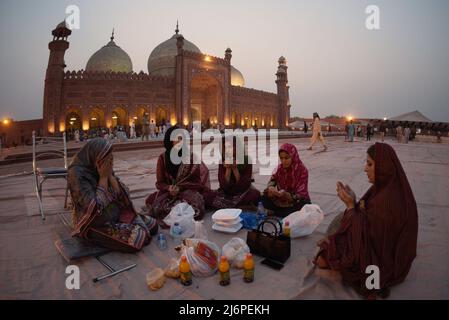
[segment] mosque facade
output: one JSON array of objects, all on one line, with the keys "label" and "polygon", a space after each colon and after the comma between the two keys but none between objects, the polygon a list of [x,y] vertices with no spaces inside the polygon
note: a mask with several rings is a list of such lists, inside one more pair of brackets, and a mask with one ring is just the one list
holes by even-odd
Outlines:
[{"label": "mosque facade", "polygon": [[290,114],[290,105],[286,58],[279,57],[275,81],[277,89],[276,93],[246,88],[243,75],[231,64],[232,52],[230,48],[226,48],[223,59],[202,53],[200,49],[181,35],[177,25],[174,36],[155,47],[148,59],[148,73],[135,73],[129,55],[115,43],[114,32],[110,41],[89,58],[85,70],[73,71],[67,70],[64,60],[65,53],[69,46],[68,38],[72,32],[63,21],[52,31],[53,39],[49,44],[50,55],[46,72],[43,107],[43,131],[47,134],[59,134],[65,131],[78,129],[84,130],[122,126],[127,129],[133,122],[138,131],[145,117],[159,126],[168,122],[172,125],[176,124],[187,127],[195,121],[200,121],[208,126],[219,125],[228,128],[276,128],[283,129],[287,127]]}]

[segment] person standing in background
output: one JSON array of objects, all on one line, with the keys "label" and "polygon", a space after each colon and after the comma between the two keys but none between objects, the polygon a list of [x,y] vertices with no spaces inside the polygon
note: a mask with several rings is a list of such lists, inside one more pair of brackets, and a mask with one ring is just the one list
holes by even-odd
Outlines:
[{"label": "person standing in background", "polygon": [[399,143],[401,143],[402,130],[401,126],[397,126],[396,129],[396,138]]},{"label": "person standing in background", "polygon": [[404,129],[404,143],[408,143],[410,138],[410,134],[411,132],[409,126],[407,125]]},{"label": "person standing in background", "polygon": [[327,149],[327,147],[325,143],[324,139],[322,135],[321,129],[320,118],[318,114],[318,113],[315,112],[313,115],[313,134],[312,136],[310,145],[307,150],[312,150],[313,145],[315,144],[317,140],[319,140],[323,147],[325,152]]},{"label": "person standing in background", "polygon": [[386,129],[385,123],[382,121],[380,125],[379,132],[380,130],[380,134],[381,140],[383,143],[384,141]]},{"label": "person standing in background", "polygon": [[348,141],[349,139],[349,124],[346,120],[345,129],[345,141]]},{"label": "person standing in background", "polygon": [[136,137],[135,122],[133,119],[130,127],[130,139],[135,139]]},{"label": "person standing in background", "polygon": [[369,122],[366,129],[367,141],[370,141],[371,139],[372,131],[372,127],[370,123]]},{"label": "person standing in background", "polygon": [[149,126],[150,137],[153,138],[155,137],[155,127],[154,120],[151,120],[151,122]]},{"label": "person standing in background", "polygon": [[353,142],[354,140],[355,129],[355,125],[354,125],[352,120],[351,120],[349,125],[348,128],[348,134],[349,142]]},{"label": "person standing in background", "polygon": [[148,116],[146,113],[143,118],[142,129],[142,142],[144,139],[148,141],[149,139],[149,125]]}]

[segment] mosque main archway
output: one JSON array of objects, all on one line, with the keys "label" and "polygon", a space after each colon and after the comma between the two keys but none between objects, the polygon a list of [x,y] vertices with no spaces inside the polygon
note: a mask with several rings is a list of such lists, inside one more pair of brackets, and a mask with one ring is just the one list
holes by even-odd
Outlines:
[{"label": "mosque main archway", "polygon": [[71,132],[71,131],[80,130],[82,129],[82,122],[81,124],[82,117],[79,111],[71,110],[66,116],[65,123],[66,131]]},{"label": "mosque main archway", "polygon": [[213,77],[205,73],[201,73],[192,77],[190,96],[190,105],[188,117],[191,123],[194,121],[201,121],[205,126],[209,125],[223,124],[223,95],[220,83]]}]

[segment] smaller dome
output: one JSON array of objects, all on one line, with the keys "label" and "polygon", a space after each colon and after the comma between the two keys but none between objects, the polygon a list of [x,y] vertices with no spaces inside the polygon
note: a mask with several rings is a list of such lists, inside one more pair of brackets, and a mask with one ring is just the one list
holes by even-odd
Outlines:
[{"label": "smaller dome", "polygon": [[113,35],[110,42],[95,53],[91,56],[87,63],[86,67],[86,71],[92,71],[105,72],[109,71],[114,72],[122,72],[129,73],[133,71],[132,62],[129,56],[125,51],[115,44]]},{"label": "smaller dome", "polygon": [[241,72],[233,66],[231,64],[231,85],[235,86],[239,86],[244,87],[245,85],[245,81],[243,76]]}]

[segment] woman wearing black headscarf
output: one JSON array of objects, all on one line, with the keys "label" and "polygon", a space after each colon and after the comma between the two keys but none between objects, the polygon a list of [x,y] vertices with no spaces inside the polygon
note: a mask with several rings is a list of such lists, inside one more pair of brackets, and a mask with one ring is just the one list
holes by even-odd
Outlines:
[{"label": "woman wearing black headscarf", "polygon": [[[146,205],[150,215],[156,218],[162,227],[168,227],[162,221],[170,212],[173,207],[179,203],[186,202],[195,210],[195,219],[199,220],[203,217],[205,210],[205,206],[203,196],[203,192],[210,190],[209,172],[206,165],[193,163],[193,159],[189,152],[190,161],[183,162],[176,164],[173,160],[171,154],[177,155],[183,158],[183,145],[186,140],[180,141],[171,137],[172,132],[181,128],[174,126],[169,128],[165,134],[164,141],[164,146],[166,150],[159,156],[157,164],[157,178],[156,185],[157,191],[149,195],[146,200]],[[190,149],[184,145],[184,150]]]},{"label": "woman wearing black headscarf", "polygon": [[157,231],[158,227],[155,219],[137,214],[130,199],[126,188],[115,175],[113,169],[113,163],[112,144],[103,138],[97,138],[88,142],[75,156],[68,170],[68,185],[74,206],[73,219],[74,230],[73,235],[86,239],[96,244],[115,250],[126,252],[133,252],[137,251],[150,242],[151,238]]}]

